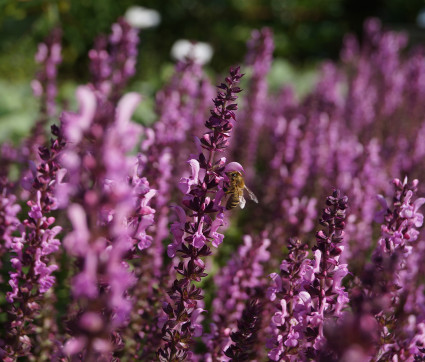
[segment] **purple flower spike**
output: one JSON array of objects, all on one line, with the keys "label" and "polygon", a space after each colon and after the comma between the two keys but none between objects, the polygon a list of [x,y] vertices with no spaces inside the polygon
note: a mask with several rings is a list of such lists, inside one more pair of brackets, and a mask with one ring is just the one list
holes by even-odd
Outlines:
[{"label": "purple flower spike", "polygon": [[[360,278],[350,292],[352,315],[345,315],[337,324],[329,325],[325,333],[328,337],[328,350],[332,350],[341,360],[355,352],[364,359],[420,361],[424,357],[423,342],[423,324],[424,318],[422,278],[421,263],[424,253],[424,243],[417,240],[419,232],[416,228],[423,225],[423,216],[418,209],[424,202],[423,198],[414,199],[419,181],[408,182],[407,177],[404,181],[393,179],[394,193],[392,203],[388,204],[383,196],[379,195],[378,199],[383,210],[379,212],[379,218],[382,222],[381,229],[381,236],[372,255],[372,263],[367,263]],[[344,301],[345,296],[343,292],[338,300]]]},{"label": "purple flower spike", "polygon": [[[232,121],[236,119],[234,111],[238,108],[233,102],[237,98],[235,94],[241,91],[236,85],[242,76],[238,68],[230,69],[230,76],[226,78],[225,82],[218,86],[219,90],[215,99],[210,118],[206,121],[205,126],[209,129],[200,140],[202,148],[206,150],[206,156],[202,151],[196,158],[192,157],[189,161],[191,168],[191,177],[182,178],[178,186],[185,195],[183,201],[186,210],[177,207],[179,219],[171,227],[173,242],[168,248],[168,255],[172,256],[179,252],[184,259],[175,269],[182,277],[175,280],[171,289],[168,293],[172,301],[165,303],[163,309],[167,316],[162,327],[162,337],[164,344],[158,351],[158,357],[160,361],[182,361],[188,358],[190,346],[193,337],[201,335],[201,327],[194,318],[199,310],[198,302],[203,298],[201,289],[193,285],[193,281],[199,281],[206,276],[203,258],[212,253],[208,244],[218,246],[223,240],[223,235],[218,233],[218,229],[223,223],[223,211],[224,207],[220,205],[223,195],[223,186],[226,179],[225,170],[225,159],[214,160],[216,152],[222,152],[227,148],[231,130],[233,126]],[[239,164],[235,164],[229,166],[242,168]]]},{"label": "purple flower spike", "polygon": [[[412,345],[415,333],[411,331],[408,320],[417,317],[418,311],[412,300],[406,303],[405,299],[410,293],[412,298],[416,298],[415,294],[411,292],[416,286],[415,281],[421,271],[415,265],[419,264],[423,254],[420,249],[421,245],[418,241],[419,233],[417,229],[423,225],[424,215],[418,211],[425,202],[425,198],[414,198],[418,185],[418,179],[409,183],[406,177],[403,181],[396,179],[392,180],[395,190],[393,198],[393,203],[390,207],[382,201],[383,211],[379,214],[383,215],[384,222],[381,226],[381,236],[372,257],[374,264],[367,267],[381,272],[378,274],[367,269],[364,280],[369,292],[371,304],[382,304],[385,299],[390,303],[382,305],[380,313],[375,315],[379,326],[380,340],[378,354],[387,359],[403,359],[407,356],[422,355],[421,348],[414,348],[407,352],[405,346]],[[394,313],[400,314],[400,321],[394,326]]]},{"label": "purple flower spike", "polygon": [[[153,243],[148,229],[154,222],[155,209],[149,206],[156,193],[139,171],[138,158],[127,154],[135,148],[142,129],[130,119],[141,98],[137,93],[130,93],[116,99],[114,94],[104,93],[102,89],[93,87],[79,87],[77,93],[80,103],[80,113],[65,113],[62,117],[62,125],[64,132],[71,141],[67,143],[62,159],[65,171],[58,192],[62,197],[63,204],[69,203],[68,214],[72,227],[64,239],[64,245],[68,253],[74,256],[78,265],[77,272],[72,279],[71,287],[74,306],[69,316],[71,328],[70,333],[71,339],[66,342],[64,350],[73,359],[81,352],[84,359],[93,360],[108,358],[122,348],[121,329],[128,324],[134,301],[130,295],[139,276],[128,264],[128,260],[139,258]],[[120,87],[124,85],[124,75],[118,72],[123,78],[116,80]],[[124,28],[122,36],[129,35]],[[118,47],[124,44],[113,44]]]},{"label": "purple flower spike", "polygon": [[273,35],[270,28],[264,28],[260,30],[255,30],[251,33],[251,37],[247,44],[248,48],[248,53],[246,59],[246,64],[252,68],[252,75],[249,85],[246,102],[243,112],[244,127],[237,131],[238,149],[235,151],[243,153],[242,158],[246,167],[248,180],[254,176],[254,165],[258,147],[259,133],[267,114],[268,109],[268,105],[267,101],[268,93],[267,75],[271,66],[274,47]]},{"label": "purple flower spike", "polygon": [[[269,289],[268,294],[271,301],[280,302],[276,307],[277,310],[271,320],[271,328],[274,336],[268,341],[268,346],[271,350],[268,355],[271,360],[278,361],[285,356],[289,356],[289,361],[296,361],[305,357],[316,359],[321,356],[326,344],[324,329],[326,323],[342,316],[342,309],[348,304],[348,295],[341,283],[343,278],[348,274],[347,265],[338,263],[340,256],[344,248],[340,244],[343,240],[347,203],[347,197],[340,197],[340,191],[336,190],[326,200],[327,207],[323,210],[320,222],[326,229],[318,231],[316,235],[317,244],[313,247],[314,259],[307,259],[307,246],[296,240],[290,240],[288,245],[289,253],[287,259],[282,262],[280,277],[276,274],[271,275],[275,285]],[[282,300],[277,299],[277,295],[282,295]]]},{"label": "purple flower spike", "polygon": [[61,29],[54,29],[46,40],[46,43],[40,43],[38,46],[38,50],[35,56],[35,61],[42,65],[42,70],[39,71],[36,77],[31,84],[34,94],[37,98],[41,98],[41,108],[42,112],[41,119],[46,123],[47,118],[56,116],[56,103],[57,87],[56,83],[57,69],[58,65],[62,62],[61,51]]},{"label": "purple flower spike", "polygon": [[255,359],[257,353],[255,346],[257,339],[257,335],[261,327],[262,318],[261,317],[263,307],[258,300],[251,300],[253,301],[248,301],[246,307],[243,312],[240,320],[238,320],[238,331],[231,334],[231,338],[233,342],[225,351],[224,354],[232,361],[247,361]]},{"label": "purple flower spike", "polygon": [[[31,176],[27,180],[27,188],[32,194],[32,198],[26,203],[29,207],[28,216],[20,225],[13,225],[15,214],[20,209],[15,206],[9,207],[7,198],[0,198],[9,214],[6,220],[5,240],[12,256],[11,260],[12,268],[10,275],[9,285],[13,290],[6,293],[6,300],[10,304],[7,310],[9,337],[4,348],[6,355],[13,359],[19,356],[30,356],[33,345],[35,327],[34,322],[40,315],[41,306],[46,300],[46,294],[57,281],[53,274],[59,267],[55,262],[55,254],[59,251],[60,242],[57,236],[63,229],[59,226],[54,226],[55,218],[49,215],[51,211],[57,208],[56,190],[57,186],[57,174],[60,168],[59,160],[65,144],[61,133],[57,126],[52,126],[51,131],[56,138],[51,140],[50,147],[39,146],[40,163],[32,165]],[[16,236],[10,239],[8,234],[12,226],[16,226],[21,236]]]},{"label": "purple flower spike", "polygon": [[135,67],[138,50],[137,49],[139,39],[137,30],[133,28],[121,17],[117,23],[112,24],[112,33],[108,39],[103,35],[96,40],[94,49],[90,50],[89,57],[91,62],[90,67],[93,79],[92,84],[95,90],[116,104],[121,97],[124,89],[128,81],[135,73]]}]

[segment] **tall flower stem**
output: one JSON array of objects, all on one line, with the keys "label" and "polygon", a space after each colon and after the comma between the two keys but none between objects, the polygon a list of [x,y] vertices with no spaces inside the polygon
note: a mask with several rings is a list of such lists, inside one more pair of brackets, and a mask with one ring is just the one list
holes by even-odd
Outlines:
[{"label": "tall flower stem", "polygon": [[64,165],[68,182],[62,184],[61,193],[64,202],[69,203],[68,214],[72,224],[72,231],[68,233],[64,239],[64,245],[68,253],[75,257],[78,268],[72,282],[73,309],[69,316],[68,326],[71,337],[66,343],[64,349],[65,353],[73,358],[81,354],[86,361],[93,361],[105,358],[112,358],[112,354],[123,347],[119,329],[127,325],[133,301],[128,293],[137,281],[126,260],[138,257],[138,253],[150,246],[151,240],[146,233],[146,228],[153,223],[154,210],[149,207],[149,202],[156,192],[149,187],[149,183],[136,172],[137,167],[136,158],[128,155],[138,141],[141,128],[129,119],[140,100],[140,94],[128,93],[121,98],[116,107],[103,93],[95,92],[88,87],[80,87],[77,91],[81,109],[79,113],[64,113],[62,117],[64,131],[69,141],[64,154]]},{"label": "tall flower stem", "polygon": [[238,98],[234,95],[242,90],[236,86],[242,76],[238,67],[230,70],[230,75],[218,86],[219,90],[215,99],[210,118],[206,121],[205,126],[209,129],[200,140],[202,148],[207,151],[207,156],[200,152],[197,159],[189,159],[192,172],[192,177],[181,179],[179,186],[185,195],[183,201],[186,212],[181,206],[175,206],[179,220],[172,225],[173,242],[168,246],[168,255],[173,258],[177,252],[183,257],[176,269],[181,278],[175,280],[168,294],[171,299],[164,304],[163,335],[164,344],[158,351],[158,356],[161,361],[183,361],[191,356],[190,348],[194,337],[200,336],[203,331],[198,319],[203,310],[198,305],[198,301],[203,299],[202,290],[194,285],[206,276],[204,258],[211,253],[208,242],[217,247],[223,240],[224,236],[218,232],[218,228],[223,224],[223,216],[224,207],[220,205],[224,193],[223,188],[226,177],[225,172],[231,169],[243,170],[238,163],[226,163],[224,156],[217,161],[214,160],[215,155],[228,147],[228,140],[232,126],[231,119],[235,120],[235,112],[237,105],[233,102]]},{"label": "tall flower stem", "polygon": [[37,168],[34,164],[32,171],[32,177],[26,180],[26,188],[33,194],[33,198],[27,202],[30,209],[28,217],[19,227],[21,237],[14,237],[10,245],[10,251],[13,256],[11,260],[13,271],[10,272],[10,284],[12,291],[7,293],[6,298],[10,305],[8,312],[9,326],[5,349],[9,359],[21,356],[28,356],[33,353],[35,328],[34,319],[39,315],[43,296],[55,283],[55,278],[52,274],[58,267],[54,260],[54,253],[58,251],[60,243],[55,237],[63,229],[59,226],[54,226],[55,218],[49,215],[51,211],[57,209],[57,200],[55,195],[57,184],[57,174],[60,168],[59,157],[65,144],[61,132],[56,126],[52,126],[52,132],[57,138],[51,141],[51,147],[39,147],[39,154],[42,161]]}]

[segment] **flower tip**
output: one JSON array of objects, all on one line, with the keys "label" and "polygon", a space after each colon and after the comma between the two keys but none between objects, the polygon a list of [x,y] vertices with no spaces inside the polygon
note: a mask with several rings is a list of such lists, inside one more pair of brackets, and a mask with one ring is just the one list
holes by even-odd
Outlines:
[{"label": "flower tip", "polygon": [[128,123],[131,121],[131,117],[141,101],[143,97],[139,93],[135,92],[131,92],[124,95],[119,101],[117,107],[116,115],[116,119],[117,123],[122,124]]},{"label": "flower tip", "polygon": [[[404,187],[403,186],[403,185],[400,179],[396,178],[391,182],[397,187],[400,188]],[[406,182],[406,179],[405,180]]]}]

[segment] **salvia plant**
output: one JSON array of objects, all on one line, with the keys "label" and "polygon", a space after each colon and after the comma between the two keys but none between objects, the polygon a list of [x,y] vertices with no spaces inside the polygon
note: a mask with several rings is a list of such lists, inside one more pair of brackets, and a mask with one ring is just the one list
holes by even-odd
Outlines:
[{"label": "salvia plant", "polygon": [[407,48],[407,35],[385,30],[376,18],[365,21],[363,40],[347,34],[339,61],[325,61],[318,69],[316,83],[304,97],[297,97],[293,85],[268,86],[274,46],[272,29],[255,30],[248,41],[245,65],[232,67],[215,88],[201,66],[190,56],[176,64],[172,76],[155,95],[156,121],[150,127],[131,120],[143,96],[126,90],[136,73],[139,33],[120,18],[108,36],[98,36],[89,55],[90,82],[76,87],[75,100],[58,102],[57,87],[61,54],[61,31],[55,28],[34,56],[39,68],[31,85],[40,106],[30,134],[18,143],[6,142],[0,146],[0,360],[5,361],[425,361],[425,243],[423,225],[425,142],[425,52],[420,48]]}]

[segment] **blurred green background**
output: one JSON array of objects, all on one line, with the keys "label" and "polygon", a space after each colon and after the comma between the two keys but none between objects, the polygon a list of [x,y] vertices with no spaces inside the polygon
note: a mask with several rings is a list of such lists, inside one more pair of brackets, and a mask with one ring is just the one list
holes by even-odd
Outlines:
[{"label": "blurred green background", "polygon": [[277,59],[272,70],[272,86],[291,81],[301,93],[312,84],[317,63],[326,58],[337,59],[344,34],[351,31],[361,36],[363,20],[371,16],[379,17],[387,28],[408,31],[412,43],[425,43],[425,30],[416,24],[418,16],[425,7],[425,0],[138,0],[0,0],[0,142],[6,139],[16,140],[28,131],[38,109],[37,101],[32,98],[29,84],[38,68],[33,59],[38,45],[55,25],[63,29],[63,62],[59,69],[60,99],[72,98],[76,85],[88,81],[88,67],[87,54],[97,34],[109,34],[111,24],[131,6],[138,5],[157,10],[161,16],[161,22],[157,27],[141,30],[140,35],[138,73],[131,84],[131,88],[144,94],[146,100],[136,114],[136,119],[148,123],[154,121],[153,98],[155,92],[171,74],[174,62],[170,55],[171,46],[177,40],[183,38],[206,42],[214,48],[213,58],[206,68],[211,75],[226,71],[230,65],[243,62],[246,51],[246,43],[253,29],[268,26],[273,29],[276,44],[275,55]]}]

